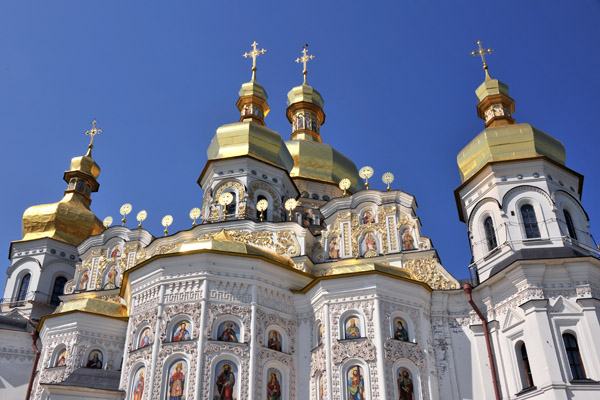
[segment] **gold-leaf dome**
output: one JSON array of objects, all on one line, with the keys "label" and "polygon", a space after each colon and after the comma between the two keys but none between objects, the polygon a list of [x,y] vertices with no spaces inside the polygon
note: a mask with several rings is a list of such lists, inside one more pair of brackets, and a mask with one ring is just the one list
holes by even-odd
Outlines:
[{"label": "gold-leaf dome", "polygon": [[75,193],[66,193],[63,199],[56,203],[32,206],[27,209],[23,215],[22,226],[23,241],[37,239],[46,237],[55,239],[73,245],[77,245],[90,236],[102,233],[105,229],[100,221],[89,208],[88,204],[81,194]]},{"label": "gold-leaf dome", "polygon": [[55,203],[31,206],[24,212],[22,220],[22,241],[43,238],[52,238],[73,245],[77,245],[90,236],[102,233],[105,229],[102,223],[90,209],[91,201],[91,193],[98,191],[99,185],[96,179],[100,172],[100,167],[91,157],[92,143],[86,155],[72,158],[69,170],[65,172],[63,178],[68,184],[63,199]]},{"label": "gold-leaf dome", "polygon": [[459,153],[457,160],[461,175],[461,182],[465,181],[482,169],[489,162],[516,160],[541,156],[545,156],[563,165],[565,164],[565,149],[561,142],[553,137],[527,123],[509,125],[486,129],[477,136]]},{"label": "gold-leaf dome", "polygon": [[276,132],[254,122],[245,121],[224,125],[219,127],[208,148],[207,155],[209,160],[215,160],[246,156],[254,158],[289,171],[293,168],[294,162],[280,135]]},{"label": "gold-leaf dome", "polygon": [[327,144],[314,141],[302,140],[290,140],[285,143],[293,159],[294,163],[293,167],[290,172],[291,178],[302,178],[319,181],[337,186],[340,180],[346,178],[350,179],[351,183],[350,191],[355,192],[364,189],[364,184],[358,175],[357,168],[353,161],[332,147]]},{"label": "gold-leaf dome", "polygon": [[461,182],[465,181],[474,175],[490,162],[514,160],[545,156],[563,165],[565,164],[565,149],[560,141],[527,123],[516,123],[512,116],[515,110],[514,101],[509,95],[509,90],[507,85],[496,79],[491,79],[486,73],[486,80],[477,88],[475,92],[479,101],[477,106],[478,116],[485,121],[486,128],[471,141],[457,156],[457,161],[461,175]]}]

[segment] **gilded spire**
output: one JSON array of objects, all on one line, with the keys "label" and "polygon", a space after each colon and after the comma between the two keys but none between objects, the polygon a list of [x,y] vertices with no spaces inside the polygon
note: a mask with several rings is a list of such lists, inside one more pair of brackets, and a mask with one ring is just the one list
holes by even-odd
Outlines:
[{"label": "gilded spire", "polygon": [[486,77],[486,80],[491,78],[488,71],[488,66],[485,59],[485,55],[487,54],[491,54],[491,53],[496,50],[490,48],[484,49],[482,45],[484,42],[480,40],[479,40],[474,44],[478,45],[478,49],[469,53],[473,56],[477,56],[478,55],[481,57]]},{"label": "gilded spire", "polygon": [[295,61],[297,63],[302,63],[303,65],[303,72],[304,80],[303,85],[307,85],[307,62],[315,58],[313,55],[308,55],[308,44],[306,44],[303,48],[302,53],[302,57],[297,58]]},{"label": "gilded spire", "polygon": [[93,127],[91,130],[88,130],[84,133],[89,136],[90,136],[90,142],[88,146],[88,151],[86,155],[87,157],[91,157],[91,151],[93,148],[93,144],[94,136],[98,135],[98,134],[102,133],[102,130],[96,128],[96,126],[97,122],[95,118],[92,123]]},{"label": "gilded spire", "polygon": [[268,51],[264,48],[259,50],[257,48],[258,44],[255,40],[251,45],[253,48],[252,52],[247,52],[242,55],[245,58],[252,57],[253,64],[252,69],[252,81],[256,81],[256,70],[257,72],[256,64],[256,60],[259,55],[265,54]]}]

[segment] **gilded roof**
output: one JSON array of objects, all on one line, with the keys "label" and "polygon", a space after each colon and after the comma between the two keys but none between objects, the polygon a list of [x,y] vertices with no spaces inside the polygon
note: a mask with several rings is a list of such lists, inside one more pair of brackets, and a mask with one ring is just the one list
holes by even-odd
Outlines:
[{"label": "gilded roof", "polygon": [[127,307],[123,304],[115,302],[92,297],[86,297],[88,298],[83,298],[68,300],[60,305],[54,312],[52,315],[63,314],[69,312],[79,311],[112,317],[117,317],[124,318],[128,317]]},{"label": "gilded roof", "polygon": [[105,229],[102,223],[93,213],[88,206],[88,200],[85,200],[81,194],[71,192],[65,194],[64,198],[57,203],[38,205],[30,207],[24,212],[22,220],[22,240],[32,240],[46,237],[55,239],[73,245],[77,245],[90,236],[102,233]]},{"label": "gilded roof", "polygon": [[70,171],[66,172],[72,172],[79,171],[90,176],[95,179],[97,179],[100,173],[100,168],[98,164],[90,157],[86,155],[87,156],[81,156],[72,158],[70,167]]},{"label": "gilded roof", "polygon": [[545,156],[561,164],[565,165],[565,149],[561,142],[551,136],[527,123],[521,123],[486,129],[474,138],[457,156],[457,161],[461,175],[461,182],[465,181],[482,169],[487,163],[491,162],[522,159],[541,156]]},{"label": "gilded roof", "polygon": [[296,103],[303,102],[307,102],[312,103],[323,109],[324,101],[321,95],[317,90],[310,86],[306,85],[301,85],[293,88],[288,92],[287,97],[287,105],[289,106]]},{"label": "gilded roof", "polygon": [[355,192],[364,189],[364,184],[358,175],[357,168],[353,161],[332,147],[324,143],[320,143],[315,141],[299,140],[290,140],[285,143],[293,160],[293,167],[290,172],[291,178],[305,178],[333,184],[337,186],[342,179],[346,178],[350,179],[351,183],[350,191]]},{"label": "gilded roof", "polygon": [[209,160],[215,160],[243,156],[249,156],[289,171],[293,168],[294,162],[280,135],[276,132],[258,124],[250,122],[237,122],[219,127],[208,148],[207,155]]},{"label": "gilded roof", "polygon": [[180,247],[173,250],[168,253],[182,253],[191,251],[206,250],[210,250],[219,252],[230,253],[252,256],[261,257],[279,264],[285,265],[291,268],[295,268],[293,261],[287,257],[277,254],[265,249],[243,242],[237,241],[224,230],[223,230],[213,237],[208,239],[196,240],[183,243]]}]

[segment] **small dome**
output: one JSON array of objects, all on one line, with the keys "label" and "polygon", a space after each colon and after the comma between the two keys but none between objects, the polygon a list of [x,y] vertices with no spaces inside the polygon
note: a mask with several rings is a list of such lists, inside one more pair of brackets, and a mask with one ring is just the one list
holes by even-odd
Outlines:
[{"label": "small dome", "polygon": [[207,151],[208,160],[216,160],[244,156],[249,156],[289,171],[293,168],[294,162],[280,135],[276,132],[258,124],[245,121],[224,125],[218,128]]},{"label": "small dome", "polygon": [[290,140],[285,143],[294,162],[293,167],[290,172],[291,178],[304,178],[329,183],[337,186],[342,179],[346,178],[350,179],[351,183],[350,191],[355,192],[364,189],[364,184],[358,175],[356,165],[347,157],[327,144],[314,141],[300,140]]},{"label": "small dome", "polygon": [[324,105],[324,101],[321,95],[317,90],[310,86],[306,85],[301,85],[293,88],[288,92],[287,97],[287,105],[290,106],[297,103],[304,102],[315,104],[317,106],[322,109]]},{"label": "small dome", "polygon": [[520,123],[496,127],[491,127],[484,130],[477,136],[458,154],[457,161],[461,175],[461,182],[465,181],[474,175],[488,163],[497,161],[516,160],[541,156],[545,156],[565,166],[565,149],[561,142],[551,136],[527,123]]},{"label": "small dome", "polygon": [[94,179],[97,179],[100,173],[100,168],[98,164],[90,157],[86,155],[72,158],[69,172],[81,172],[88,175]]},{"label": "small dome", "polygon": [[22,228],[23,240],[32,240],[46,237],[55,239],[73,245],[77,245],[90,236],[104,232],[104,225],[92,212],[83,198],[78,193],[67,193],[62,200],[56,203],[40,205],[30,207],[24,212],[22,222]]}]

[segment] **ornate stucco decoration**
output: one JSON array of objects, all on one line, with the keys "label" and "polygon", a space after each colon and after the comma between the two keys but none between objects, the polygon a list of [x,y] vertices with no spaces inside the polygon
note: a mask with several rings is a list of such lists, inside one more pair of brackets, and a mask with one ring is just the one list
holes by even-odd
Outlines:
[{"label": "ornate stucco decoration", "polygon": [[458,284],[457,281],[448,276],[443,272],[437,259],[430,257],[432,258],[411,259],[403,262],[403,268],[409,271],[413,279],[426,283],[434,290],[445,290],[458,288]]}]

